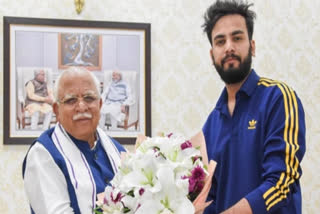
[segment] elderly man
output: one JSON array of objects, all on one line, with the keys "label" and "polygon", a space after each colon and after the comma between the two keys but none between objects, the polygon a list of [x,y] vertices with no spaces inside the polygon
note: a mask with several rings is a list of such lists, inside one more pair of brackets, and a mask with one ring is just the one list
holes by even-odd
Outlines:
[{"label": "elderly man", "polygon": [[97,194],[103,192],[105,188],[112,179],[120,162],[120,152],[125,150],[120,144],[113,139],[107,136],[101,129],[97,128],[98,122],[100,118],[100,110],[102,103],[99,92],[99,83],[95,76],[87,70],[76,68],[70,68],[62,73],[58,78],[56,82],[54,91],[55,101],[53,105],[53,110],[57,117],[58,122],[55,127],[46,131],[33,143],[26,156],[23,165],[23,173],[25,188],[33,213],[37,213],[41,214],[48,213],[93,213]]},{"label": "elderly man", "polygon": [[45,74],[44,70],[34,70],[34,78],[26,83],[26,88],[25,111],[29,113],[31,117],[31,129],[34,130],[38,128],[39,117],[44,115],[43,125],[42,128],[45,129],[49,128],[50,123],[52,116],[52,107],[51,105],[53,101],[51,90],[49,89],[45,80]]},{"label": "elderly man", "polygon": [[99,124],[100,127],[104,129],[105,125],[106,117],[109,113],[110,117],[111,125],[111,129],[117,129],[117,126],[118,122],[122,122],[124,120],[125,116],[125,105],[132,103],[132,101],[131,90],[129,86],[126,82],[122,80],[122,75],[120,71],[116,70],[114,70],[112,74],[112,81],[110,85],[104,89],[104,91],[102,95],[103,105],[101,111],[101,118]]}]

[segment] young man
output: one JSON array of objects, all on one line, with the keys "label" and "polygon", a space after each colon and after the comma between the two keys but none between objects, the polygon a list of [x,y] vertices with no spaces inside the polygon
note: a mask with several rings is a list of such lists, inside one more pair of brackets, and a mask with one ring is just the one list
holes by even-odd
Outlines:
[{"label": "young man", "polygon": [[99,83],[95,76],[87,70],[76,68],[71,68],[62,73],[57,80],[54,91],[55,101],[53,105],[53,110],[57,117],[58,122],[55,127],[44,132],[32,145],[27,154],[23,164],[23,172],[25,188],[33,213],[37,213],[41,214],[46,213],[93,213],[97,194],[103,192],[106,186],[112,179],[120,162],[120,152],[125,151],[123,147],[113,139],[105,135],[103,131],[97,127],[100,116],[100,111],[102,103],[99,92]]},{"label": "young man", "polygon": [[209,116],[202,130],[205,138],[207,151],[209,160],[215,160],[217,165],[208,199],[214,202],[206,209],[205,213],[210,214],[222,213],[251,214],[262,214],[266,213],[279,214],[301,214],[301,193],[299,180],[302,172],[300,164],[305,152],[305,130],[304,111],[301,103],[295,92],[284,83],[265,78],[259,77],[251,67],[252,56],[255,56],[255,43],[252,39],[255,13],[248,8],[252,5],[241,1],[231,0],[222,1],[218,0],[205,13],[205,22],[203,26],[211,44],[210,56],[215,67],[221,78],[225,83],[225,87],[214,109]]}]

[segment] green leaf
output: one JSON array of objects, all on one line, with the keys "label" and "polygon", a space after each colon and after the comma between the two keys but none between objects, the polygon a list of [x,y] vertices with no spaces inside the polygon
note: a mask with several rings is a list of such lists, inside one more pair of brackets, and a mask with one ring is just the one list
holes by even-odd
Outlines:
[{"label": "green leaf", "polygon": [[102,206],[98,206],[93,210],[95,214],[102,214],[104,213],[100,211],[102,208]]},{"label": "green leaf", "polygon": [[124,213],[127,213],[131,211],[128,207],[124,207],[123,210]]},{"label": "green leaf", "polygon": [[132,197],[134,197],[134,192],[135,191],[131,190],[126,194]]}]

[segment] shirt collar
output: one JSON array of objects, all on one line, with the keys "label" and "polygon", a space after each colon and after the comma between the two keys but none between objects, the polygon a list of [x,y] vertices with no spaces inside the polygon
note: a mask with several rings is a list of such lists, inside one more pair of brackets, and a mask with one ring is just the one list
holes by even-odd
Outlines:
[{"label": "shirt collar", "polygon": [[239,91],[239,92],[243,92],[248,95],[246,96],[250,96],[252,95],[254,91],[257,86],[257,84],[260,78],[256,73],[254,69],[252,69],[248,77],[241,87]]},{"label": "shirt collar", "polygon": [[[256,73],[254,69],[252,69],[248,77],[242,85],[238,93],[244,93],[248,96],[251,96],[257,86],[257,82],[258,82],[260,78]],[[223,104],[227,103],[227,91],[225,86],[217,102],[216,107],[217,109],[221,109]]]},{"label": "shirt collar", "polygon": [[95,136],[96,134],[96,142],[95,140],[94,145],[91,149],[88,142],[86,141],[81,140],[77,139],[67,132],[67,134],[68,134],[70,138],[81,151],[85,150],[90,151],[88,150],[93,150],[95,149],[97,145],[100,140],[99,136],[96,132]]}]

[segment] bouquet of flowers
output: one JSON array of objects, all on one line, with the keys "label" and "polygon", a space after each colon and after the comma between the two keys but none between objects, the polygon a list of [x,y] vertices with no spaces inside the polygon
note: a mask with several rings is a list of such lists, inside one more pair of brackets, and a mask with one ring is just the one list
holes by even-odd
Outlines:
[{"label": "bouquet of flowers", "polygon": [[185,140],[182,136],[169,134],[170,135],[163,137],[146,138],[137,148],[135,153],[127,153],[123,159],[119,171],[111,182],[111,186],[106,187],[103,201],[98,201],[97,206],[96,213],[107,214],[120,214],[124,213],[133,214],[143,214],[147,213],[164,214],[189,214],[194,214],[195,210],[192,201],[194,201],[204,186],[206,176],[208,172],[206,168],[202,163],[199,149],[193,147],[190,141]]}]

